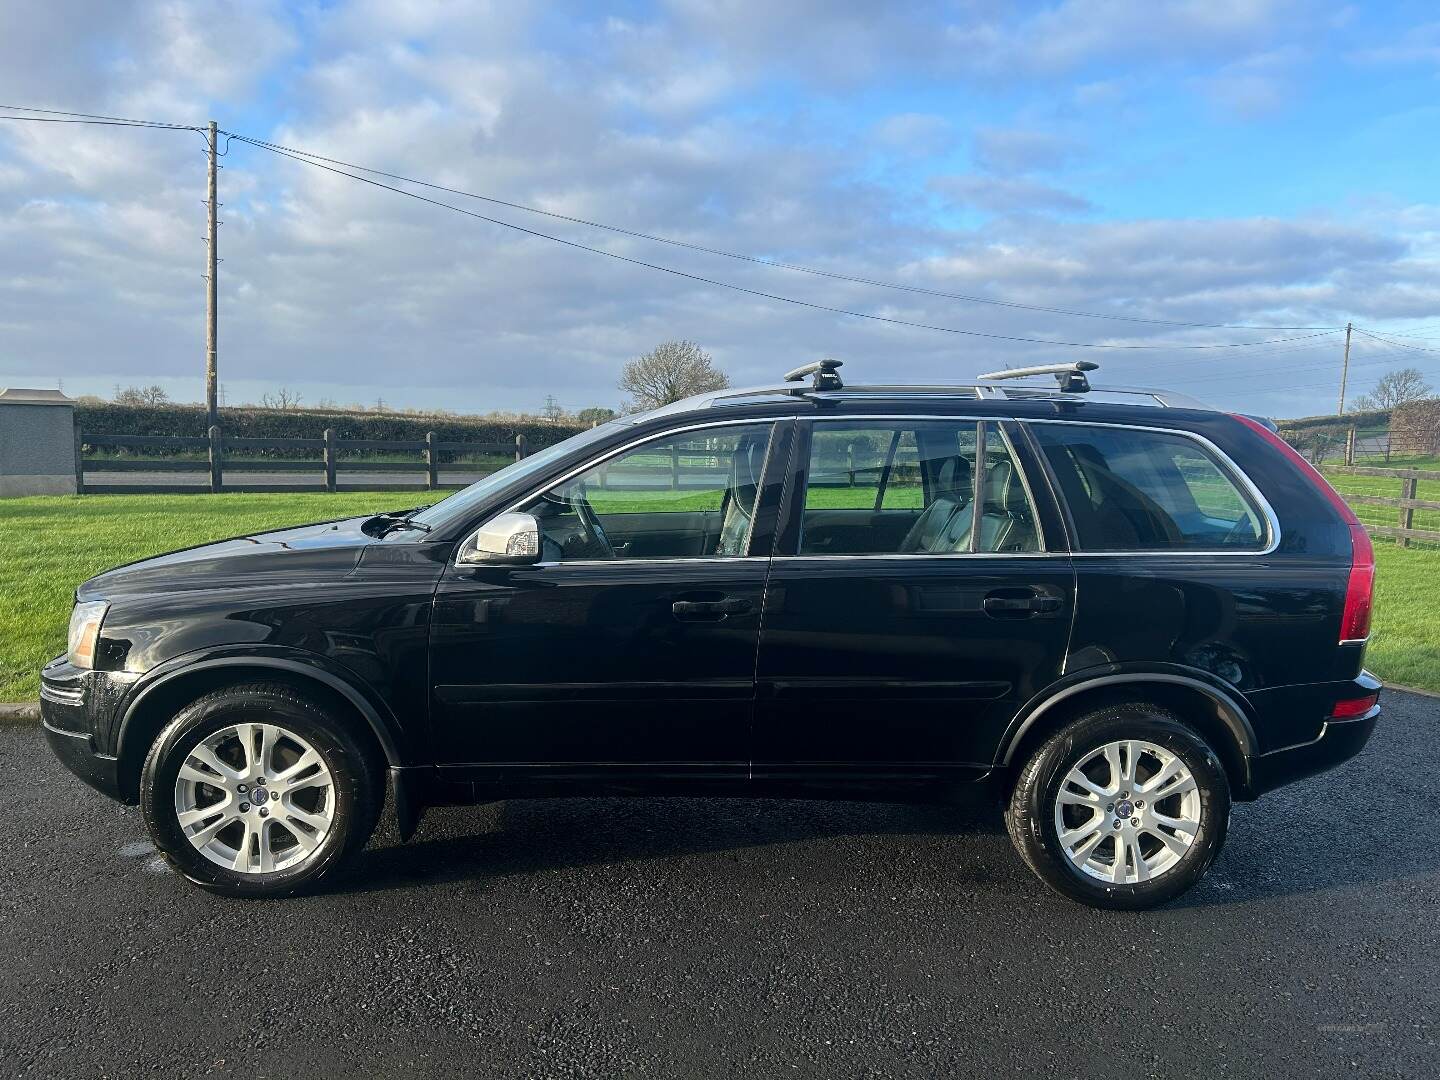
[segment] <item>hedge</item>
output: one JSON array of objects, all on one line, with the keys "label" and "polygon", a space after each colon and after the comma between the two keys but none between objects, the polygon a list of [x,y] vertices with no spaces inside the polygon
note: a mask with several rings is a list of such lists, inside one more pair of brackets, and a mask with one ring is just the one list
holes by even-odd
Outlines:
[{"label": "hedge", "polygon": [[[331,410],[279,410],[255,408],[220,408],[219,425],[226,436],[253,438],[321,438],[327,428],[333,428],[340,439],[393,440],[421,440],[428,431],[435,431],[438,442],[513,443],[517,435],[524,434],[530,452],[552,444],[583,430],[584,426],[539,420],[413,415],[409,414]],[[205,410],[195,405],[133,406],[110,404],[76,404],[75,419],[81,433],[115,435],[200,436],[206,435]],[[263,456],[309,457],[315,454],[278,448],[274,451],[260,451]],[[128,454],[139,455],[141,451],[129,450]]]},{"label": "hedge", "polygon": [[1391,410],[1381,410],[1348,412],[1342,415],[1324,415],[1276,421],[1278,427],[1285,431],[1303,432],[1313,430],[1347,430],[1351,425],[1363,430],[1387,427],[1391,419]]}]

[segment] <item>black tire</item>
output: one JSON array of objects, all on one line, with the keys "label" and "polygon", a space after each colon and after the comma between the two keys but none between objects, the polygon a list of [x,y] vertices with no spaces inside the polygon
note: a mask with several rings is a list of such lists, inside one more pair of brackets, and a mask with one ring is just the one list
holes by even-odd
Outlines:
[{"label": "black tire", "polygon": [[[1022,766],[1006,811],[1007,828],[1019,854],[1039,878],[1061,894],[1091,906],[1119,910],[1147,909],[1174,899],[1200,881],[1222,848],[1226,834],[1231,803],[1228,778],[1218,757],[1201,736],[1170,711],[1149,703],[1128,703],[1101,708],[1081,716],[1045,741]],[[1056,803],[1067,774],[1096,750],[1118,740],[1144,740],[1178,756],[1194,778],[1200,802],[1200,824],[1188,849],[1174,864],[1150,880],[1130,883],[1107,882],[1077,867],[1062,847],[1056,824]],[[1095,844],[1097,851],[1107,850],[1105,840]],[[1145,843],[1157,844],[1153,834]],[[1103,818],[1115,820],[1108,811]]]},{"label": "black tire", "polygon": [[[221,895],[236,897],[274,897],[291,895],[313,887],[336,874],[346,857],[362,848],[372,834],[383,805],[385,791],[383,766],[347,728],[322,707],[284,684],[252,683],[223,688],[207,694],[182,709],[161,732],[148,753],[141,775],[140,804],[149,834],[170,865],[196,885]],[[324,839],[315,850],[296,865],[267,873],[246,873],[217,865],[193,846],[180,827],[175,804],[175,789],[179,772],[188,755],[203,739],[230,725],[247,721],[274,724],[303,738],[320,755],[333,780],[334,814]]]}]

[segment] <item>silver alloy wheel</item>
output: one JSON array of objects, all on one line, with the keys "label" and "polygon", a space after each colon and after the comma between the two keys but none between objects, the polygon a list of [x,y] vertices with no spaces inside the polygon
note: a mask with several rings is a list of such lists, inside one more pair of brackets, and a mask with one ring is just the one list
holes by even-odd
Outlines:
[{"label": "silver alloy wheel", "polygon": [[188,752],[176,780],[174,799],[178,824],[189,842],[210,862],[243,874],[264,874],[295,867],[319,849],[332,827],[335,807],[334,781],[320,754],[304,739],[282,727],[262,723],[238,723],[211,734]]},{"label": "silver alloy wheel", "polygon": [[1105,744],[1085,756],[1065,775],[1056,800],[1054,819],[1060,843],[1071,863],[1084,874],[1108,883],[1129,884],[1149,881],[1171,870],[1188,851],[1201,827],[1201,799],[1195,778],[1179,757],[1163,747],[1144,740],[1123,740]]}]

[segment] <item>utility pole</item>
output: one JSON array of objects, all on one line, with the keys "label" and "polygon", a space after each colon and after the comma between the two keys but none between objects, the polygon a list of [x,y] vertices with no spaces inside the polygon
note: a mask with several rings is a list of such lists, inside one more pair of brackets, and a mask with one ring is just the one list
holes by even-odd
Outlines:
[{"label": "utility pole", "polygon": [[212,120],[208,127],[207,236],[206,313],[206,383],[207,429],[218,425],[217,396],[217,269],[218,265],[217,174],[218,131],[216,122]]},{"label": "utility pole", "polygon": [[1343,415],[1345,404],[1346,387],[1348,376],[1348,367],[1350,354],[1353,325],[1347,322],[1343,360],[1337,414]]}]

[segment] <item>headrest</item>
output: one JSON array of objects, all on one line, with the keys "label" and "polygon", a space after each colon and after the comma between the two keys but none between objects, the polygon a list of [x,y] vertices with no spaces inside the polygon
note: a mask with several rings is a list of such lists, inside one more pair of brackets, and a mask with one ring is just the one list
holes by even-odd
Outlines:
[{"label": "headrest", "polygon": [[935,498],[966,499],[970,496],[972,487],[972,470],[969,460],[956,454],[943,460],[938,471],[936,480],[937,488]]}]

